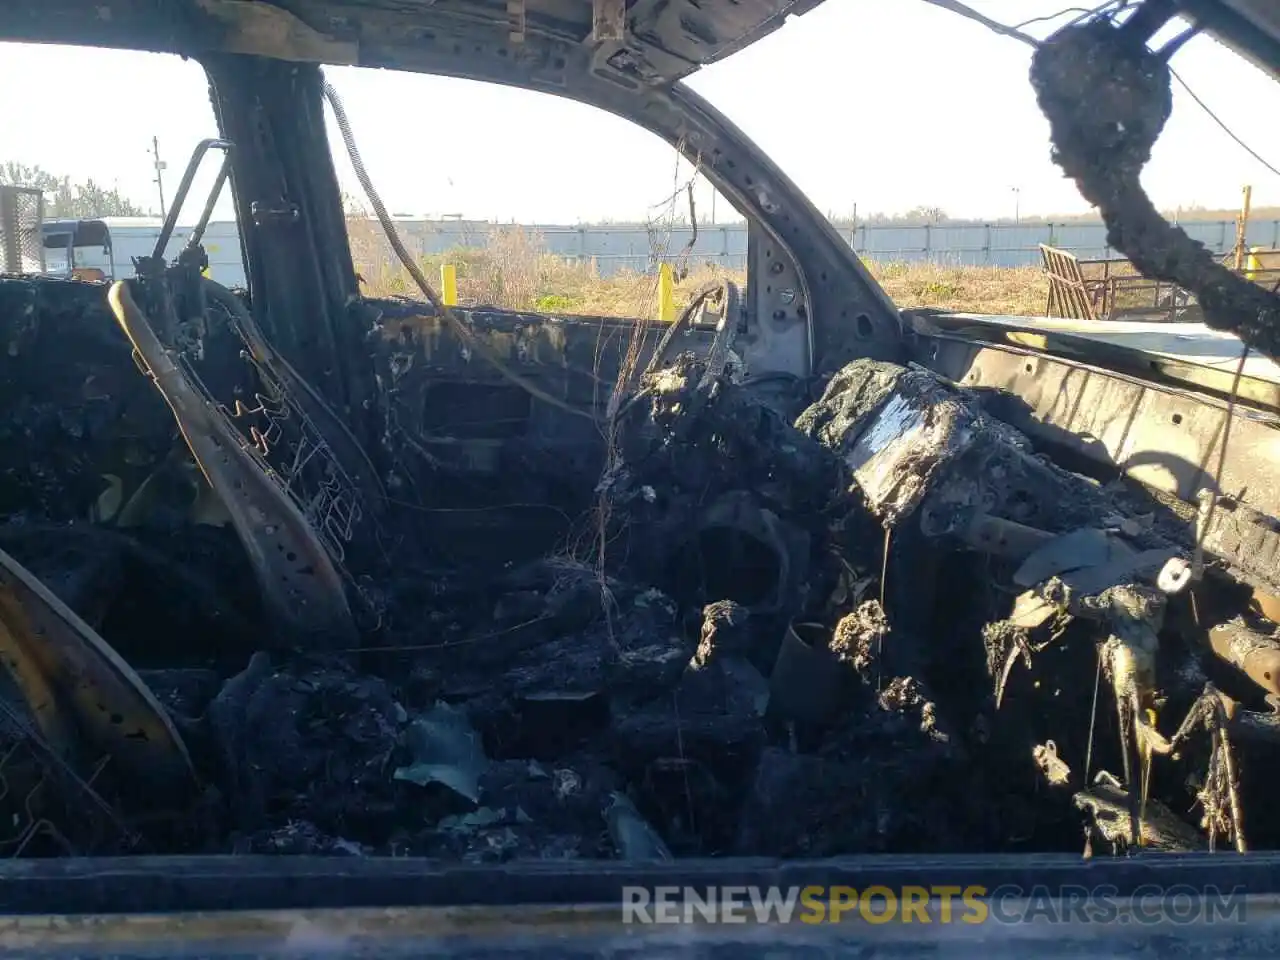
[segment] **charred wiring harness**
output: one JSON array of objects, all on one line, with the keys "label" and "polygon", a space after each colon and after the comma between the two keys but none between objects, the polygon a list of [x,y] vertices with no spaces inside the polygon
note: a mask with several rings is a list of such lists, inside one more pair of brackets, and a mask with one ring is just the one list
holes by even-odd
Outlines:
[{"label": "charred wiring harness", "polygon": [[1237,334],[1246,344],[1274,358],[1280,357],[1280,297],[1219,264],[1208,250],[1161,216],[1140,183],[1140,174],[1172,111],[1170,58],[1188,36],[1184,34],[1157,51],[1149,48],[1149,41],[1177,12],[1167,0],[1150,0],[1121,24],[1110,15],[1067,26],[1036,46],[1030,77],[1041,109],[1050,122],[1055,161],[1076,184],[1082,195],[1099,209],[1108,230],[1108,244],[1125,255],[1145,277],[1172,282],[1197,295],[1209,327]]}]

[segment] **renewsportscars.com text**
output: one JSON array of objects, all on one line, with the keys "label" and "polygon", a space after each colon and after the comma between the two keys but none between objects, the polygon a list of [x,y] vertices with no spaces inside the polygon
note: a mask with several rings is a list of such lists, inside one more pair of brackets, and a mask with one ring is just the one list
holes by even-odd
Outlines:
[{"label": "renewsportscars.com text", "polygon": [[1122,896],[1115,886],[1007,886],[995,887],[947,885],[890,887],[877,885],[864,887],[811,885],[787,887],[724,886],[720,887],[634,886],[623,888],[622,922],[638,924],[725,923],[962,923],[966,924],[1075,923],[1163,924],[1242,923],[1247,919],[1245,889],[1146,885]]}]

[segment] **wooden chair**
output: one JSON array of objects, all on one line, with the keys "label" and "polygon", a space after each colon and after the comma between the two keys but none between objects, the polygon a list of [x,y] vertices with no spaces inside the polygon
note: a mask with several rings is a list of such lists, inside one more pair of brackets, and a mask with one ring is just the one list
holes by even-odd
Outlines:
[{"label": "wooden chair", "polygon": [[1114,259],[1081,260],[1068,251],[1041,244],[1040,248],[1044,270],[1050,280],[1046,316],[1091,321],[1126,319],[1160,320],[1170,322],[1191,319],[1196,310],[1188,293],[1177,285],[1142,277],[1129,261],[1122,258]]},{"label": "wooden chair", "polygon": [[1073,253],[1040,243],[1043,267],[1049,281],[1048,299],[1045,317],[1062,317],[1067,319],[1088,320],[1100,320],[1099,308],[1105,299],[1105,290],[1097,283],[1086,283],[1079,260]]}]

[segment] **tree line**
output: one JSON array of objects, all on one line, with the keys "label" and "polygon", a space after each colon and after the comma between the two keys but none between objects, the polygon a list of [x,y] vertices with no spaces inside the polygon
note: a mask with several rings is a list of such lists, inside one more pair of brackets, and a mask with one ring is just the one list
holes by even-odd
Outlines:
[{"label": "tree line", "polygon": [[73,182],[69,176],[58,176],[38,166],[30,166],[14,161],[0,162],[0,184],[39,188],[43,192],[45,200],[45,217],[49,219],[86,219],[108,217],[147,216],[148,211],[121,194],[118,189],[107,189],[90,179],[82,183]]}]

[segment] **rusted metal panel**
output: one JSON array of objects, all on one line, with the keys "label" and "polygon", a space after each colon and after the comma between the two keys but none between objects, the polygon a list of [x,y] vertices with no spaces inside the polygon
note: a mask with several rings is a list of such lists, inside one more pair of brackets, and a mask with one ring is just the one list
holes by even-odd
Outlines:
[{"label": "rusted metal panel", "polygon": [[593,0],[593,18],[592,39],[597,42],[623,39],[625,35],[626,19],[626,0]]}]

